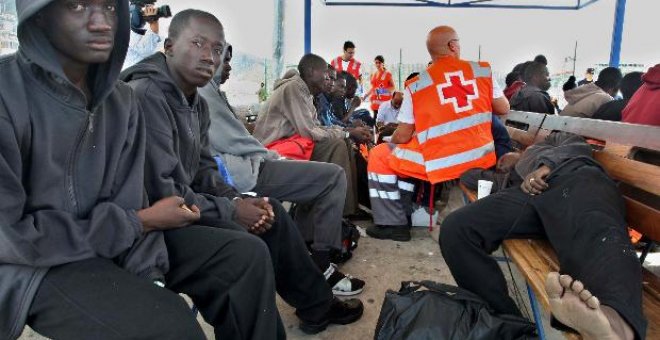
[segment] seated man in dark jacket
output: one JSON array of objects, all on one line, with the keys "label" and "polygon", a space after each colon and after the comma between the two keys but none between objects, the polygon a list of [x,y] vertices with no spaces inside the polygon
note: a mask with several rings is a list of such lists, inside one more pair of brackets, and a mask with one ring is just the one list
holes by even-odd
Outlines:
[{"label": "seated man in dark jacket", "polygon": [[[274,199],[243,197],[220,178],[217,166],[210,153],[208,132],[210,124],[208,104],[198,93],[197,88],[207,85],[221,64],[226,43],[222,24],[211,14],[197,10],[184,10],[173,17],[169,29],[169,36],[165,41],[165,53],[157,53],[123,72],[121,77],[135,90],[145,117],[147,129],[147,149],[145,181],[146,191],[151,201],[172,195],[182,196],[188,204],[197,206],[201,212],[199,224],[254,239],[268,247],[271,256],[253,262],[271,261],[275,272],[276,289],[282,298],[297,309],[297,314],[302,321],[301,330],[314,334],[325,329],[329,323],[346,324],[359,320],[364,308],[359,300],[353,299],[342,302],[334,297],[331,287],[310,257],[299,231],[280,203]],[[252,299],[247,299],[236,303],[250,304]],[[330,268],[325,274],[329,277],[333,272]]]},{"label": "seated man in dark jacket", "polygon": [[554,114],[555,112],[551,99],[547,91],[551,87],[548,69],[545,65],[537,62],[531,62],[524,70],[523,78],[526,84],[513,96],[510,103],[512,110],[516,110],[528,112],[534,112],[548,114]]},{"label": "seated man in dark jacket", "polygon": [[128,2],[97,0],[17,0],[19,51],[0,60],[0,242],[0,339],[17,339],[26,324],[50,339],[207,339],[190,309],[177,293],[185,293],[191,297],[205,318],[223,338],[265,339],[284,334],[278,319],[274,293],[275,284],[266,249],[259,240],[222,230],[190,225],[201,217],[196,206],[182,206],[184,200],[174,192],[161,197],[146,208],[144,194],[145,125],[132,90],[117,79],[127,51],[129,36]]},{"label": "seated man in dark jacket", "polygon": [[511,172],[515,185],[479,200],[452,213],[443,222],[440,238],[440,248],[454,278],[459,286],[479,295],[498,313],[521,315],[515,303],[508,294],[507,283],[497,263],[489,254],[497,249],[504,239],[546,236],[557,253],[563,275],[553,272],[548,275],[546,287],[553,315],[561,322],[577,331],[588,339],[643,339],[646,327],[641,305],[641,268],[627,233],[623,200],[616,185],[592,157],[592,150],[582,137],[565,133],[553,133],[543,142],[529,146]]}]

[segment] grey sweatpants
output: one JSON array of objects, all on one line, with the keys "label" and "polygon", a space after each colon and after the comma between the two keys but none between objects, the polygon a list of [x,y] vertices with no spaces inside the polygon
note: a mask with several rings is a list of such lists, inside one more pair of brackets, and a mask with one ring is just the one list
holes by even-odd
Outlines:
[{"label": "grey sweatpants", "polygon": [[312,161],[336,164],[344,170],[347,184],[347,188],[345,198],[345,204],[343,210],[343,215],[346,216],[356,213],[358,209],[357,178],[355,156],[352,148],[352,144],[349,140],[343,139],[331,139],[333,138],[315,143],[314,149],[311,158]]},{"label": "grey sweatpants", "polygon": [[294,220],[301,230],[303,236],[306,241],[313,240],[312,248],[318,250],[341,249],[341,228],[342,214],[346,193],[346,178],[341,167],[334,164],[316,162],[294,161],[266,161],[262,164],[256,186],[252,189],[261,196],[275,198],[281,201],[286,201],[298,204]]}]

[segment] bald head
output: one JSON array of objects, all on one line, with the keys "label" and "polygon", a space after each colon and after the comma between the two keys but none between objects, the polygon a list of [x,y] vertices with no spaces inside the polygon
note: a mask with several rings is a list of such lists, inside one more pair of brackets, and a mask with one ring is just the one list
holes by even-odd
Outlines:
[{"label": "bald head", "polygon": [[452,56],[460,59],[460,48],[458,35],[452,27],[448,26],[439,26],[429,31],[427,38],[427,49],[432,59],[435,60],[445,56]]}]

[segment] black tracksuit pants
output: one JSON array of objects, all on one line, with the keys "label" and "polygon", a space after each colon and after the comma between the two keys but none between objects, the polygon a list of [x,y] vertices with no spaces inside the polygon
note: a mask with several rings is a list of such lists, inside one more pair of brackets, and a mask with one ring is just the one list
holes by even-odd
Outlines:
[{"label": "black tracksuit pants", "polygon": [[227,223],[225,228],[192,226],[165,232],[165,240],[169,251],[170,270],[166,276],[167,289],[161,288],[120,268],[110,260],[97,258],[51,268],[42,282],[30,308],[27,323],[36,331],[50,338],[59,339],[206,339],[191,310],[176,293],[184,293],[191,297],[206,322],[213,326],[217,339],[284,339],[285,333],[275,303],[274,289],[307,320],[316,321],[323,317],[329,308],[333,295],[323,276],[311,259],[296,226],[278,201],[271,200],[276,216],[274,227],[260,238],[248,233],[239,225]]},{"label": "black tracksuit pants", "polygon": [[642,297],[641,266],[627,234],[623,201],[615,184],[602,170],[594,166],[583,166],[571,172],[548,178],[549,189],[541,195],[533,196],[526,194],[517,186],[499,192],[461,208],[448,216],[442,225],[440,235],[440,246],[442,254],[458,285],[477,294],[487,301],[496,312],[506,314],[521,314],[508,292],[506,281],[497,263],[490,254],[498,248],[504,239],[536,237],[547,237],[558,256],[561,272],[581,281],[602,303],[615,309],[634,329],[638,338],[644,338],[646,325],[641,306]]}]

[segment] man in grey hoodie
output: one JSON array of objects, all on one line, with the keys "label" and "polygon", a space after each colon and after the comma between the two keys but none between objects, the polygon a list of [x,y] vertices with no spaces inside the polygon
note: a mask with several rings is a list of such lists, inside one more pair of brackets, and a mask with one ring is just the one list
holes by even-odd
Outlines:
[{"label": "man in grey hoodie", "polygon": [[613,97],[616,96],[619,90],[621,81],[623,77],[621,72],[618,68],[612,67],[607,67],[600,72],[598,76],[598,80],[593,83],[589,83],[568,91],[563,92],[568,103],[568,105],[561,111],[560,115],[587,118],[591,118],[598,108],[604,104],[613,100]]},{"label": "man in grey hoodie", "polygon": [[229,79],[233,49],[228,45],[223,62],[216,75],[206,86],[198,91],[209,105],[210,117],[209,142],[212,155],[220,156],[234,182],[235,188],[240,192],[254,191],[261,196],[297,203],[295,217],[296,223],[303,233],[305,240],[313,240],[311,247],[312,258],[322,272],[328,271],[338,273],[327,276],[336,295],[354,295],[363,290],[361,280],[342,274],[330,262],[331,250],[342,250],[342,214],[346,191],[346,178],[342,168],[334,164],[309,161],[310,162],[280,160],[278,154],[265,148],[260,142],[249,133],[242,122],[238,119],[220,86]]},{"label": "man in grey hoodie", "polygon": [[53,339],[125,339],[129,338],[204,339],[204,334],[187,305],[176,293],[185,292],[190,296],[219,334],[254,339],[272,338],[280,325],[274,299],[274,280],[270,265],[255,260],[268,258],[268,252],[259,241],[225,232],[189,226],[201,216],[196,206],[182,206],[184,199],[169,195],[145,209],[144,188],[145,126],[131,88],[117,80],[128,46],[128,2],[100,0],[18,0],[20,51],[0,60],[0,219],[0,339],[16,339],[27,324],[40,333]]},{"label": "man in grey hoodie", "polygon": [[[210,124],[208,103],[198,94],[198,87],[203,87],[210,81],[220,65],[226,43],[222,24],[211,13],[190,9],[177,13],[170,23],[168,37],[165,41],[165,53],[156,53],[123,72],[121,78],[135,90],[144,115],[147,128],[147,146],[145,169],[145,185],[147,194],[151,201],[174,195],[183,197],[188,205],[197,205],[202,214],[198,223],[202,228],[220,231],[234,237],[249,238],[259,244],[259,248],[267,247],[271,256],[250,260],[256,264],[269,263],[274,271],[277,291],[285,301],[296,308],[296,313],[301,320],[300,328],[306,333],[318,333],[331,324],[348,324],[360,319],[364,305],[357,299],[341,301],[334,297],[330,286],[311,259],[295,223],[276,199],[244,197],[223,181],[218,172],[218,168],[210,153],[208,132]],[[229,300],[238,304],[253,305],[254,300],[245,296]],[[258,296],[264,291],[252,288],[252,283],[246,288]],[[264,337],[271,338],[275,336],[274,332]],[[196,247],[197,243],[191,243],[189,247]],[[249,326],[238,319],[239,324]],[[226,280],[219,275],[218,281]],[[219,337],[227,334],[215,333]]]}]

